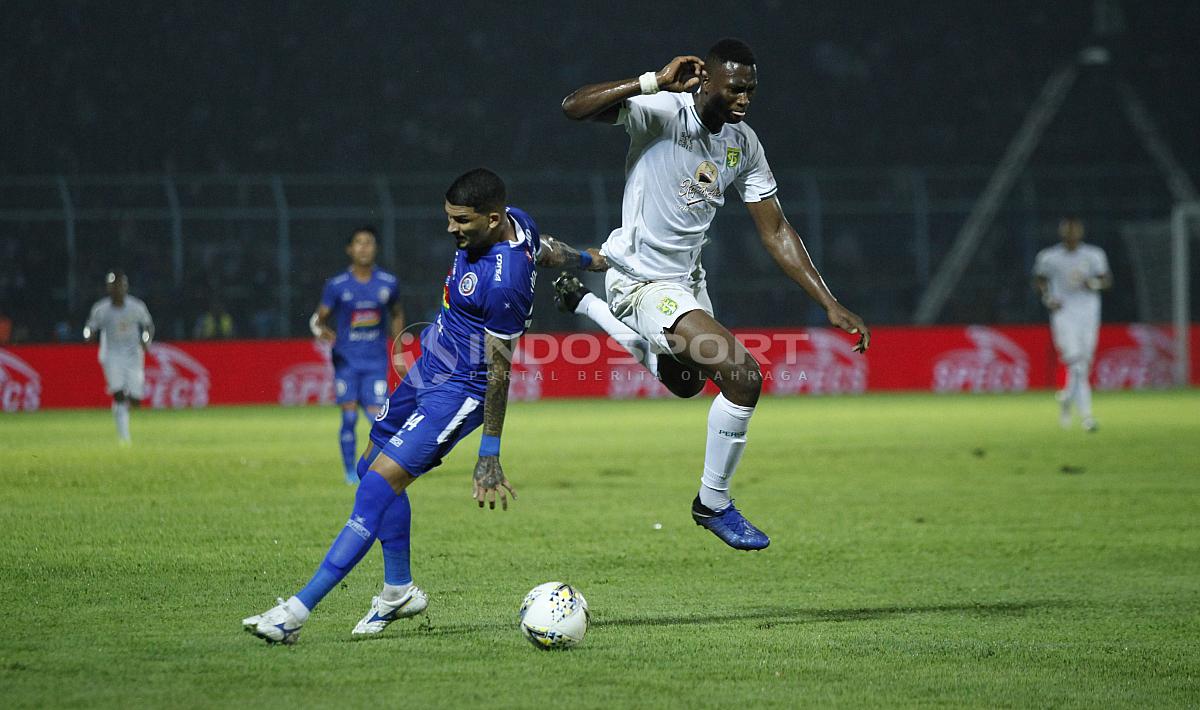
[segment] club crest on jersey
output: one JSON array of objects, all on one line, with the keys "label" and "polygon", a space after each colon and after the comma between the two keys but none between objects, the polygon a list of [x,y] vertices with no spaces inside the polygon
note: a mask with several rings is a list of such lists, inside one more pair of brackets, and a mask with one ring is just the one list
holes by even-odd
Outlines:
[{"label": "club crest on jersey", "polygon": [[477,275],[473,272],[468,272],[461,279],[458,286],[459,293],[463,296],[469,296],[474,293],[477,283]]},{"label": "club crest on jersey", "polygon": [[379,291],[378,296],[380,302],[386,303],[391,295],[390,289],[386,287],[382,287]]},{"label": "club crest on jersey", "polygon": [[718,170],[716,165],[709,161],[705,160],[696,169],[694,175],[696,182],[706,185],[711,185],[717,183]]},{"label": "club crest on jersey", "polygon": [[727,148],[725,162],[726,167],[731,168],[736,168],[740,162],[741,156],[741,148],[731,148]]},{"label": "club crest on jersey", "polygon": [[673,299],[669,297],[665,297],[657,304],[657,309],[664,314],[669,316],[676,312],[678,308],[677,302]]}]

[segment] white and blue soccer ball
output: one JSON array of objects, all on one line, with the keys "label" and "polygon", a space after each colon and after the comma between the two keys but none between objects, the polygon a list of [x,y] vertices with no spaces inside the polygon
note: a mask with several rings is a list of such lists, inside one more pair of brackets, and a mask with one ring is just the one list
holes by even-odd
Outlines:
[{"label": "white and blue soccer ball", "polygon": [[543,650],[572,648],[582,642],[589,626],[589,614],[587,602],[581,593],[570,585],[559,582],[547,582],[536,587],[527,594],[520,607],[520,624],[523,635],[536,647]]}]

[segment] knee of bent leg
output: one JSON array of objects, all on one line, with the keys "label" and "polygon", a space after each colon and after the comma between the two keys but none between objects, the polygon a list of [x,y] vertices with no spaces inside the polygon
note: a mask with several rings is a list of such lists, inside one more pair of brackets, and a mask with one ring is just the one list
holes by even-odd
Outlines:
[{"label": "knee of bent leg", "polygon": [[735,365],[731,370],[728,377],[722,382],[721,391],[731,402],[744,406],[754,406],[760,397],[762,389],[762,376],[759,364],[752,358],[747,358],[746,362]]}]

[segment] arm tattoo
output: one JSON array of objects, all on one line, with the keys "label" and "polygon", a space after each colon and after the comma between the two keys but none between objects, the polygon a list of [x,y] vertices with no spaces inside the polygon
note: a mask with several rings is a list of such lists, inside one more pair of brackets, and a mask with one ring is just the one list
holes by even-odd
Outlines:
[{"label": "arm tattoo", "polygon": [[506,411],[510,379],[512,351],[516,339],[507,340],[489,335],[485,335],[485,348],[488,361],[488,378],[484,404],[483,435],[500,436],[502,431]]},{"label": "arm tattoo", "polygon": [[566,266],[578,266],[580,257],[580,252],[564,242],[549,235],[541,235],[541,247],[537,259],[537,265],[548,268],[562,268]]}]

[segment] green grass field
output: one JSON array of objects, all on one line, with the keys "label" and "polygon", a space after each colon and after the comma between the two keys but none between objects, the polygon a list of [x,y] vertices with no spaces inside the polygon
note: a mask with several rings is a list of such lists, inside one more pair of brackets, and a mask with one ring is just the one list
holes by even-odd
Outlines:
[{"label": "green grass field", "polygon": [[[340,479],[334,409],[216,408],[202,411],[133,413],[134,449],[118,451],[107,411],[38,413],[0,418],[0,700],[4,707],[124,706],[461,707],[793,707],[797,706],[1184,707],[1200,703],[1200,392],[1098,395],[1099,434],[1059,430],[1051,395],[954,397],[908,396],[763,400],[735,484],[740,507],[773,538],[764,553],[736,553],[693,524],[688,513],[702,463],[706,401],[514,403],[509,410],[503,460],[520,497],[508,512],[478,510],[469,496],[476,435],[413,488],[413,574],[432,599],[426,616],[395,624],[380,638],[352,642],[349,633],[383,580],[376,550],[321,604],[294,647],[271,647],[242,632],[239,621],[302,586],[348,515],[353,493]],[[569,581],[588,596],[594,624],[583,646],[568,652],[539,653],[516,631],[517,607],[528,588],[548,580]]]}]

